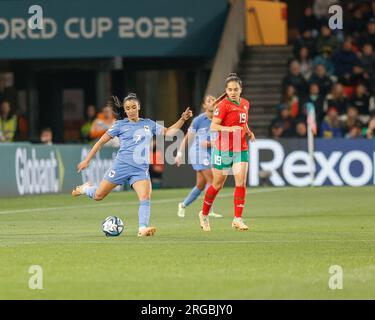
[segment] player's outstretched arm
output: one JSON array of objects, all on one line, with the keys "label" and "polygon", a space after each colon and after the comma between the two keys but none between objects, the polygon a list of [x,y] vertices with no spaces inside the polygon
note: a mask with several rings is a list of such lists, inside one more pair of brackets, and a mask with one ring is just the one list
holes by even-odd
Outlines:
[{"label": "player's outstretched arm", "polygon": [[113,138],[108,134],[106,133],[104,134],[103,134],[101,138],[97,141],[93,147],[87,155],[85,159],[77,165],[77,171],[78,173],[83,170],[87,168],[91,160],[95,155],[101,148],[102,146],[110,140]]},{"label": "player's outstretched arm", "polygon": [[183,140],[178,150],[176,158],[175,157],[175,162],[178,168],[181,164],[181,161],[183,156],[186,145],[187,143],[189,149],[192,142],[194,140],[195,134],[195,133],[190,126],[187,134],[185,135]]},{"label": "player's outstretched arm", "polygon": [[175,135],[178,130],[183,126],[186,121],[190,119],[193,115],[192,110],[191,112],[190,107],[189,107],[182,113],[181,117],[176,123],[169,127],[164,129],[164,135],[167,136],[171,136]]},{"label": "player's outstretched arm", "polygon": [[251,131],[247,123],[246,125],[246,132],[249,137],[251,142],[255,142],[256,141],[254,133]]}]

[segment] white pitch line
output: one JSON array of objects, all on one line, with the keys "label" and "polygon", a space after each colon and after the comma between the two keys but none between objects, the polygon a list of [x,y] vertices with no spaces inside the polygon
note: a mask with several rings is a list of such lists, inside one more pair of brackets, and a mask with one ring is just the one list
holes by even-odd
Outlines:
[{"label": "white pitch line", "polygon": [[[74,209],[81,208],[89,208],[106,207],[122,205],[126,204],[127,205],[138,205],[140,201],[124,201],[122,202],[100,203],[100,205],[96,204],[84,205],[69,206],[51,207],[38,208],[26,209],[20,209],[8,210],[0,211],[0,215],[12,214],[19,213],[26,213],[39,212],[54,211]],[[290,189],[291,188],[277,188],[261,189],[253,191],[247,191],[247,194],[254,194],[271,192],[282,191]],[[179,201],[181,200],[181,197],[177,198],[163,199],[156,200],[152,200],[152,204],[165,203],[169,203]],[[218,198],[223,198],[232,197],[234,193],[226,193],[222,194],[219,194]]]},{"label": "white pitch line", "polygon": [[[375,242],[375,239],[324,239],[302,240],[189,240],[184,240],[162,241],[153,239],[149,241],[144,241],[140,240],[135,242],[119,242],[118,245],[125,244],[123,245],[143,244],[141,245],[156,244],[188,244],[190,245],[195,243],[200,244],[243,244],[287,244],[304,243],[329,242],[363,242]],[[4,242],[0,243],[0,247],[15,246],[20,245],[49,244],[76,244],[76,241],[61,241],[48,240],[44,241],[26,241],[17,243],[13,242],[9,243]],[[90,241],[80,240],[80,244],[107,244],[103,241]]]}]

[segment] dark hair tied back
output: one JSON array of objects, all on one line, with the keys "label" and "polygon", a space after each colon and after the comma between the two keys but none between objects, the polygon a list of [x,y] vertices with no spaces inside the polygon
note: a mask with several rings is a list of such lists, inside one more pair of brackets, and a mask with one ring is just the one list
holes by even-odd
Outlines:
[{"label": "dark hair tied back", "polygon": [[128,95],[124,98],[124,102],[130,100],[134,100],[139,101],[136,94],[134,93],[128,93]]},{"label": "dark hair tied back", "polygon": [[240,85],[241,89],[242,87],[242,81],[238,76],[236,73],[230,73],[225,81],[225,86],[227,86],[229,82],[235,81],[236,82]]},{"label": "dark hair tied back", "polygon": [[120,120],[125,118],[125,113],[122,105],[118,97],[117,96],[113,96],[110,98],[112,98],[108,103],[108,105],[112,107],[112,110],[116,118]]}]

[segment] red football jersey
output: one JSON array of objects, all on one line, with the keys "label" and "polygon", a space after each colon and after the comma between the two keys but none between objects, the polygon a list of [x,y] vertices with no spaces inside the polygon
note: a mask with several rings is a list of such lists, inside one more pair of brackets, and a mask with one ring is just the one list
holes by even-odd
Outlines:
[{"label": "red football jersey", "polygon": [[238,151],[248,150],[248,145],[246,137],[246,126],[248,122],[248,114],[250,107],[249,101],[243,98],[240,99],[240,103],[239,105],[233,101],[228,98],[226,98],[218,104],[214,111],[214,117],[220,118],[222,120],[221,125],[226,126],[240,126],[244,129],[233,133],[224,131],[220,131],[218,137],[215,142],[215,146],[218,150],[240,152]]}]

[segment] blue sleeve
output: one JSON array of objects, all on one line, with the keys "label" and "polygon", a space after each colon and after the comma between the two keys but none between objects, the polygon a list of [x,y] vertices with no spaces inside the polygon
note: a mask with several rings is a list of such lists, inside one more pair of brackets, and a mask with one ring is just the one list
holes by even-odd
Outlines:
[{"label": "blue sleeve", "polygon": [[113,126],[109,129],[108,129],[106,133],[113,138],[116,137],[118,137],[121,131],[120,132],[121,127],[121,123],[118,121],[116,121]]},{"label": "blue sleeve", "polygon": [[149,120],[150,125],[151,129],[153,135],[162,135],[164,131],[165,127],[159,124],[152,120]]},{"label": "blue sleeve", "polygon": [[197,117],[193,119],[191,126],[191,128],[195,130],[195,132],[198,131],[200,125],[199,120]]}]

